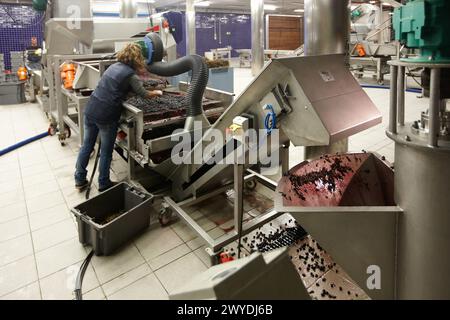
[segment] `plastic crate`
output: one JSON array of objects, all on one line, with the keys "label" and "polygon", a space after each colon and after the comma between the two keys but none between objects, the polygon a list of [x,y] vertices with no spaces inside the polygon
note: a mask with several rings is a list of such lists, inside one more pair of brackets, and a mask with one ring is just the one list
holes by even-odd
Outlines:
[{"label": "plastic crate", "polygon": [[[126,183],[120,183],[112,188],[75,207],[71,210],[77,219],[79,240],[84,245],[91,245],[96,255],[109,255],[117,249],[147,228],[150,222],[150,213],[152,209],[152,197],[137,190],[133,187]],[[119,213],[121,214],[105,224],[104,222],[106,217]]]}]

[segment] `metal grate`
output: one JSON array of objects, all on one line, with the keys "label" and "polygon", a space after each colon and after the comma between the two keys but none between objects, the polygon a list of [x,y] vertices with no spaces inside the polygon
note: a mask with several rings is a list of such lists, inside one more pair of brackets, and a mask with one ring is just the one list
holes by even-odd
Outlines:
[{"label": "metal grate", "polygon": [[39,13],[33,10],[31,6],[3,4],[0,4],[0,53],[4,54],[4,69],[11,70],[11,62],[10,51],[25,51],[30,46],[32,37],[36,37],[40,46],[43,40],[44,17],[43,13]]}]

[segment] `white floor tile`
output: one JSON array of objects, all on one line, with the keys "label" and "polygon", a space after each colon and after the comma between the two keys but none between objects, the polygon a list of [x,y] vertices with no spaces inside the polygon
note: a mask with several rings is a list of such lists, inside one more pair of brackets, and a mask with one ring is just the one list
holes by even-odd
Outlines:
[{"label": "white floor tile", "polygon": [[20,169],[22,170],[21,171],[22,177],[27,177],[32,176],[38,174],[47,175],[51,175],[52,173],[51,168],[48,162],[47,163],[43,163],[25,167]]},{"label": "white floor tile", "polygon": [[171,227],[176,234],[185,242],[187,242],[197,237],[197,234],[183,221],[179,221],[172,225]]},{"label": "white floor tile", "polygon": [[[81,266],[82,262],[79,262],[40,280],[41,291],[43,300],[71,300],[75,298],[74,293],[77,275]],[[82,291],[87,292],[95,288],[99,287],[98,281],[91,265],[89,265],[84,276]]]},{"label": "white floor tile", "polygon": [[31,198],[39,197],[39,196],[43,195],[60,190],[58,183],[54,180],[50,180],[50,181],[43,182],[34,186],[30,186],[25,188],[25,196],[27,200]]},{"label": "white floor tile", "polygon": [[84,247],[80,244],[77,238],[75,238],[49,248],[40,252],[36,253],[36,260],[39,277],[42,278],[52,274],[67,267],[76,263],[84,260],[88,254]]},{"label": "white floor tile", "polygon": [[129,245],[109,256],[94,256],[91,261],[101,284],[103,284],[143,264],[145,261],[137,249],[133,244],[129,244]]},{"label": "white floor tile", "polygon": [[149,260],[148,262],[153,271],[155,271],[161,268],[175,260],[191,252],[190,248],[185,244],[183,244],[159,256]]},{"label": "white floor tile", "polygon": [[97,288],[87,292],[85,294],[83,290],[83,300],[105,300],[106,298],[103,292],[101,287],[99,287]]},{"label": "white floor tile", "polygon": [[0,175],[2,175],[9,172],[13,172],[20,173],[20,167],[17,161],[15,162],[8,163],[2,164],[0,164]]},{"label": "white floor tile", "polygon": [[140,236],[135,242],[137,247],[146,260],[150,260],[178,246],[182,244],[183,242],[171,228],[164,228],[158,227],[153,229],[149,229],[146,233]]},{"label": "white floor tile", "polygon": [[17,290],[0,298],[0,300],[41,300],[41,296],[39,284],[37,281]]},{"label": "white floor tile", "polygon": [[[0,174],[0,183],[8,183],[14,181],[20,181],[21,179],[21,172],[17,170],[11,170],[13,171],[4,172]],[[1,206],[1,202],[0,204]]]},{"label": "white floor tile", "polygon": [[[191,240],[186,243],[191,250],[195,250],[202,246],[206,244],[206,243],[202,238],[198,237],[197,237],[192,240]],[[226,233],[221,229],[218,227],[216,227],[208,232],[208,233],[213,239],[217,239]]]},{"label": "white floor tile", "polygon": [[33,187],[39,186],[43,183],[45,183],[49,181],[56,181],[54,176],[52,172],[51,171],[47,171],[43,173],[32,174],[34,175],[23,176],[22,179],[24,188],[27,189]]},{"label": "white floor tile", "polygon": [[21,180],[17,179],[18,180],[13,180],[6,182],[4,182],[0,183],[0,195],[6,193],[10,192],[13,190],[17,190],[22,188],[22,184]]},{"label": "white floor tile", "polygon": [[20,203],[24,201],[24,195],[22,187],[20,187],[4,193],[0,194],[0,207],[5,207],[13,204]]},{"label": "white floor tile", "polygon": [[38,252],[53,246],[60,243],[77,237],[77,231],[74,224],[73,220],[69,217],[67,219],[62,221],[43,228],[36,231],[32,232],[32,236],[34,245],[35,252]]},{"label": "white floor tile", "polygon": [[166,292],[157,279],[154,274],[151,274],[137,281],[114,294],[108,297],[109,300],[164,300],[169,299]]},{"label": "white floor tile", "polygon": [[49,226],[67,219],[71,217],[70,212],[68,208],[65,204],[61,204],[54,207],[42,210],[42,211],[35,212],[29,216],[31,231],[33,231]]},{"label": "white floor tile", "polygon": [[195,255],[202,261],[207,268],[210,268],[212,265],[211,261],[211,257],[209,255],[206,251],[206,246],[202,246],[194,251]]},{"label": "white floor tile", "polygon": [[41,196],[36,197],[28,199],[27,198],[27,203],[28,213],[30,214],[47,209],[54,207],[58,205],[66,203],[65,202],[64,197],[60,191],[54,191]]},{"label": "white floor tile", "polygon": [[40,155],[36,155],[32,156],[22,157],[19,156],[20,165],[22,169],[25,168],[27,168],[39,165],[43,165],[48,164],[48,159],[46,155],[44,154]]},{"label": "white floor tile", "polygon": [[29,256],[14,262],[6,265],[0,268],[0,297],[9,293],[16,291],[16,290],[37,281],[36,266],[34,256]]},{"label": "white floor tile", "polygon": [[17,237],[21,236],[30,232],[29,227],[27,215],[8,222],[1,223],[0,226],[0,242],[6,241]]},{"label": "white floor tile", "polygon": [[22,217],[27,215],[27,211],[25,203],[17,203],[4,207],[0,206],[0,224]]},{"label": "white floor tile", "polygon": [[203,263],[193,252],[156,271],[155,273],[158,278],[169,293],[169,294],[182,285],[187,283],[190,280],[196,275],[206,270],[207,269]]},{"label": "white floor tile", "polygon": [[24,235],[4,242],[0,242],[0,266],[2,266],[21,259],[28,256],[33,255],[33,247],[31,237],[29,233]]},{"label": "white floor tile", "polygon": [[125,273],[102,285],[103,290],[106,295],[109,296],[115,293],[129,285],[134,282],[153,272],[152,271],[149,266],[145,263],[140,266]]}]

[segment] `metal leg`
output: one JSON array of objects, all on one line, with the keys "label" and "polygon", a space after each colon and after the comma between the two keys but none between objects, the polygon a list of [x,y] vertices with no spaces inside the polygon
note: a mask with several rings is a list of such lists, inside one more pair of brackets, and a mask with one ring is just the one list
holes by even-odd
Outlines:
[{"label": "metal leg", "polygon": [[405,68],[404,66],[400,66],[398,70],[397,94],[398,122],[399,126],[404,126],[405,124]]},{"label": "metal leg", "polygon": [[429,131],[428,144],[433,147],[438,147],[438,142],[440,123],[439,117],[440,107],[440,77],[441,71],[439,68],[431,69],[430,96],[429,121]]},{"label": "metal leg", "polygon": [[243,164],[234,164],[234,188],[235,192],[234,207],[234,212],[235,230],[238,235],[238,258],[240,258],[241,246],[241,242],[240,244],[242,234],[243,214],[243,203],[244,171],[245,169]]},{"label": "metal leg", "polygon": [[382,64],[382,60],[380,57],[377,61],[377,82],[378,84],[382,84],[383,82],[383,73],[382,68],[383,68]]},{"label": "metal leg", "polygon": [[280,148],[281,154],[281,163],[282,173],[283,175],[288,173],[289,169],[289,154],[290,142],[288,141],[287,143],[283,144],[281,150]]},{"label": "metal leg", "polygon": [[136,169],[137,165],[135,160],[134,159],[130,154],[132,150],[135,150],[136,146],[135,135],[136,137],[136,132],[135,125],[132,125],[132,126],[128,128],[128,135],[127,133],[128,141],[128,153],[127,157],[128,159],[128,176],[131,180],[136,179]]},{"label": "metal leg", "polygon": [[389,124],[389,131],[393,134],[397,134],[397,86],[398,74],[398,70],[396,66],[392,66],[390,67],[391,73],[391,79],[390,100],[390,110],[389,115],[390,113]]}]

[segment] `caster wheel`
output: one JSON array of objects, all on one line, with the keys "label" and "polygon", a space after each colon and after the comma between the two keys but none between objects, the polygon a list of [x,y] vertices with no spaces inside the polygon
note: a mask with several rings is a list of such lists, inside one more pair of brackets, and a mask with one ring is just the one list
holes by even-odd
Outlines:
[{"label": "caster wheel", "polygon": [[57,127],[52,124],[50,124],[48,128],[48,133],[51,137],[52,136],[56,135],[57,131],[56,128]]},{"label": "caster wheel", "polygon": [[158,219],[161,226],[164,227],[168,226],[172,221],[172,212],[171,210],[166,208],[162,208],[159,213],[159,215]]},{"label": "caster wheel", "polygon": [[71,131],[70,127],[66,126],[65,125],[64,132],[66,138],[70,138],[71,136]]},{"label": "caster wheel", "polygon": [[255,189],[257,185],[256,181],[253,180],[245,182],[245,187],[250,190],[254,190]]}]

